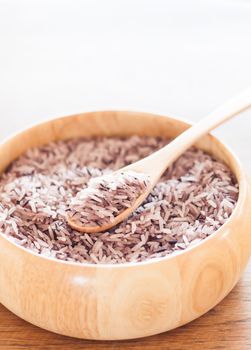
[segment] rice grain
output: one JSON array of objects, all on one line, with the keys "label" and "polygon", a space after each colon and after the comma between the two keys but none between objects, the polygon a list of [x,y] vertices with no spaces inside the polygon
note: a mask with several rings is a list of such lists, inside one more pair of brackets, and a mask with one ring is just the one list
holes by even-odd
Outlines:
[{"label": "rice grain", "polygon": [[[0,231],[16,243],[45,256],[63,260],[95,264],[120,263],[163,257],[196,244],[210,235],[226,222],[234,210],[238,197],[238,185],[235,178],[227,166],[198,149],[192,148],[187,151],[171,166],[167,170],[142,205],[126,220],[109,231],[95,234],[83,234],[72,229],[67,223],[66,216],[76,195],[85,189],[90,179],[109,174],[152,153],[166,144],[167,140],[161,138],[132,136],[127,138],[86,138],[55,142],[38,148],[31,149],[14,161],[0,179]],[[93,217],[93,210],[97,211],[103,201],[99,196],[94,196],[95,206],[86,210],[86,217],[81,210],[75,214],[83,216],[87,223],[97,219]],[[101,218],[116,214],[116,205],[110,207],[104,204],[102,209],[97,215]],[[117,199],[123,198],[128,206],[128,201],[124,193],[116,193],[117,187],[114,193]]]}]

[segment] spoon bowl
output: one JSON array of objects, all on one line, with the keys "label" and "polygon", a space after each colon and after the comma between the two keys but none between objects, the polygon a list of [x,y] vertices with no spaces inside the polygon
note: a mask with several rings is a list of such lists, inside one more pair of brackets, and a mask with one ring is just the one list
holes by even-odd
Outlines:
[{"label": "spoon bowl", "polygon": [[150,181],[149,188],[149,190],[147,190],[140,195],[132,205],[132,206],[126,209],[120,214],[115,217],[111,222],[104,224],[101,226],[88,226],[80,225],[73,220],[71,218],[68,214],[67,218],[67,221],[70,226],[74,229],[80,232],[87,233],[96,233],[106,231],[110,229],[118,224],[129,216],[133,211],[137,209],[146,198],[151,190],[152,186]]}]

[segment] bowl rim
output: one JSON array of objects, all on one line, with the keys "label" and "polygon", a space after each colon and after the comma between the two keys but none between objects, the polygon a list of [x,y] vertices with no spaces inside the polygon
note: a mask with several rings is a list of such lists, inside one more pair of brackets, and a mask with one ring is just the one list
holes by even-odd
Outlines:
[{"label": "bowl rim", "polygon": [[[247,190],[247,178],[245,173],[245,169],[241,162],[235,153],[230,147],[220,140],[210,132],[208,135],[225,149],[231,156],[235,167],[237,171],[234,174],[236,177],[239,188],[238,199],[231,215],[224,224],[210,235],[199,242],[182,250],[175,251],[162,257],[154,258],[148,258],[143,261],[116,263],[108,263],[100,264],[102,263],[76,262],[61,260],[53,257],[49,257],[38,253],[30,249],[24,247],[15,242],[13,238],[4,234],[0,228],[0,237],[5,240],[16,248],[21,250],[24,254],[30,254],[35,258],[41,259],[53,263],[85,269],[89,268],[94,269],[119,269],[140,267],[151,264],[157,264],[162,262],[166,262],[185,255],[192,251],[199,249],[201,245],[205,245],[210,241],[220,237],[221,233],[225,232],[225,229],[236,217],[244,199],[245,199],[244,195]],[[167,118],[175,122],[176,121],[192,126],[195,123],[185,118],[170,114],[165,115],[157,113],[132,110],[114,109],[107,110],[100,110],[88,111],[57,117],[49,117],[42,121],[31,123],[6,137],[0,142],[0,147],[13,138],[24,132],[28,131],[45,124],[62,119],[73,118],[79,116],[90,115],[94,115],[97,113],[121,113],[136,114],[155,117]]]}]

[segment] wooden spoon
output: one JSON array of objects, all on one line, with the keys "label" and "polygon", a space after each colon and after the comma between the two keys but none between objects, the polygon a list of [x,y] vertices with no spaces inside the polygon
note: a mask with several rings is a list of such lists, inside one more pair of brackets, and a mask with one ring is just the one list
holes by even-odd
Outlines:
[{"label": "wooden spoon", "polygon": [[94,233],[105,231],[111,228],[124,220],[145,200],[164,172],[173,162],[202,136],[237,114],[251,107],[251,88],[232,99],[205,117],[200,122],[189,128],[164,147],[149,156],[146,157],[115,172],[116,174],[121,172],[130,171],[143,173],[149,176],[150,180],[149,184],[144,192],[140,195],[130,208],[128,208],[115,217],[114,220],[101,226],[84,226],[71,220],[69,216],[67,219],[69,224],[72,228],[81,232]]}]

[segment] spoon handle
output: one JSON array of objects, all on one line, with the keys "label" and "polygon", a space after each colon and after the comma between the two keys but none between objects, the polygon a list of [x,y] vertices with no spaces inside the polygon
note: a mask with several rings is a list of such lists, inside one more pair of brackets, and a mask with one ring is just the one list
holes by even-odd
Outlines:
[{"label": "spoon handle", "polygon": [[251,107],[251,88],[250,88],[224,104],[209,114],[196,124],[188,129],[173,140],[172,142],[153,154],[135,163],[135,169],[144,171],[150,175],[153,182],[156,182],[168,166],[172,163],[186,150],[196,142],[199,138],[218,126],[229,119],[238,114]]}]

